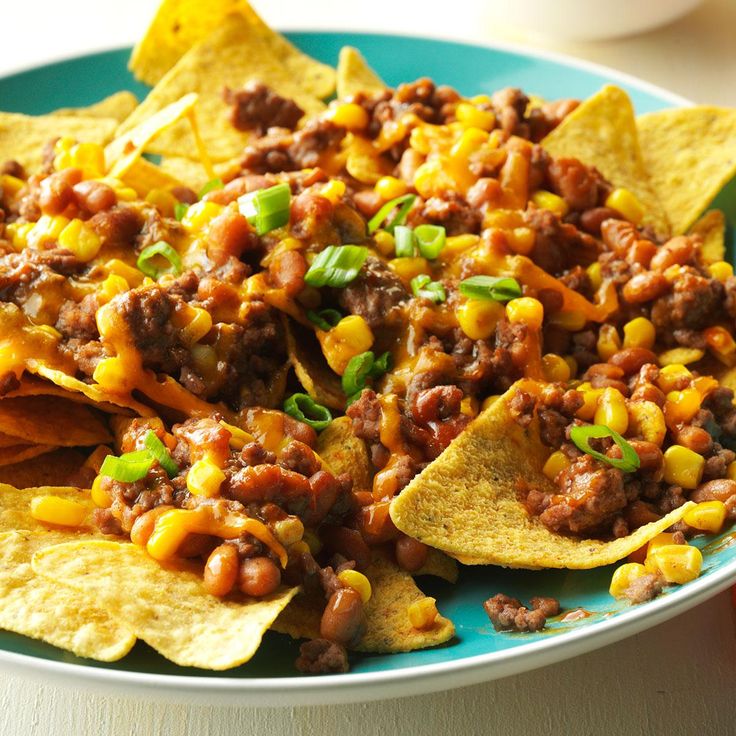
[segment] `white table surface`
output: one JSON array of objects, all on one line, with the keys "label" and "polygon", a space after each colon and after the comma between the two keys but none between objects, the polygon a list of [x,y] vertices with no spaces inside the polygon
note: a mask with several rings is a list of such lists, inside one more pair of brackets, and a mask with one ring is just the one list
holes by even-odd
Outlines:
[{"label": "white table surface", "polygon": [[[0,736],[185,736],[312,735],[368,736],[377,735],[428,736],[476,734],[567,734],[571,736],[736,734],[736,628],[729,596],[725,593],[675,619],[613,646],[531,673],[449,692],[376,703],[283,709],[183,707],[109,697],[0,674]],[[294,0],[268,3],[254,0],[254,4],[271,23],[282,28],[352,28],[416,33],[470,40],[524,43],[608,65],[656,83],[697,102],[736,106],[736,1],[707,0],[697,11],[667,27],[632,38],[593,43],[530,39],[517,29],[501,27],[488,19],[482,0],[455,0],[452,13],[439,16],[438,4],[373,0],[369,3],[331,0]],[[64,0],[1,0],[0,74],[68,55],[132,43],[154,9],[156,0]]]}]

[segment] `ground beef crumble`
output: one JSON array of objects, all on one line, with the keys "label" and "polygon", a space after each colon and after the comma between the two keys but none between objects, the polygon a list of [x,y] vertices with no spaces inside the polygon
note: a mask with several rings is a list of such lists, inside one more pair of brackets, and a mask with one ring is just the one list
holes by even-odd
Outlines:
[{"label": "ground beef crumble", "polygon": [[559,602],[555,599],[547,597],[535,597],[531,599],[531,609],[526,607],[517,599],[498,593],[484,602],[483,606],[496,631],[536,632],[545,627],[547,617],[556,616],[560,610]]}]

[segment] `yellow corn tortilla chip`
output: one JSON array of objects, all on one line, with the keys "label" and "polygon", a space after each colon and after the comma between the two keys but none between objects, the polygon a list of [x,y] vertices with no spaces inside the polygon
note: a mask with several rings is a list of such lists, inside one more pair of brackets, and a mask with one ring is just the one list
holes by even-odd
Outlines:
[{"label": "yellow corn tortilla chip", "polygon": [[[301,86],[298,76],[292,75],[282,61],[254,30],[242,15],[229,15],[212,34],[195,45],[171,68],[132,115],[121,126],[120,133],[129,130],[188,92],[196,92],[199,96],[196,112],[203,142],[213,162],[227,161],[240,154],[250,136],[234,128],[229,121],[229,109],[222,97],[224,87],[239,89],[250,80],[260,80],[283,96],[294,99],[306,113],[320,112],[324,107],[323,103]],[[191,130],[186,122],[180,122],[160,134],[145,149],[165,156],[192,156],[197,149]]]},{"label": "yellow corn tortilla chip", "polygon": [[662,202],[675,234],[684,234],[720,191],[736,174],[736,110],[705,106],[650,112],[637,118],[637,125],[644,162],[654,188]]},{"label": "yellow corn tortilla chip", "polygon": [[699,257],[702,263],[707,264],[725,260],[726,256],[725,237],[726,222],[724,213],[719,210],[709,210],[689,229],[689,234],[700,236],[703,244],[700,250]]},{"label": "yellow corn tortilla chip", "polygon": [[136,191],[139,196],[143,198],[153,189],[170,190],[175,187],[183,186],[183,182],[160,166],[153,163],[144,158],[138,158],[123,174],[122,181]]},{"label": "yellow corn tortilla chip", "polygon": [[337,97],[341,99],[361,92],[368,93],[380,92],[388,88],[383,81],[369,65],[360,52],[355,47],[345,46],[340,49],[337,68]]},{"label": "yellow corn tortilla chip", "polygon": [[144,549],[134,544],[90,540],[63,544],[41,550],[33,556],[33,570],[45,578],[77,589],[165,657],[181,666],[191,666],[214,670],[228,669],[248,661],[258,649],[264,633],[300,588],[285,589],[260,599],[233,600],[217,598],[205,592],[200,573],[181,566],[164,566],[147,555]]},{"label": "yellow corn tortilla chip", "polygon": [[37,576],[31,570],[31,559],[35,551],[70,538],[70,533],[50,532],[9,531],[0,534],[0,628],[41,640],[71,652],[78,656],[103,661],[115,661],[127,655],[137,639],[122,625],[114,621],[103,611],[93,605],[88,595]]},{"label": "yellow corn tortilla chip", "polygon": [[613,563],[625,557],[680,519],[692,503],[686,504],[657,521],[641,527],[628,536],[610,541],[569,537],[551,532],[535,517],[528,514],[516,495],[517,480],[523,479],[536,488],[550,487],[550,482],[541,471],[550,450],[541,443],[535,423],[524,429],[511,418],[508,403],[515,391],[513,387],[478,417],[446,450],[409,484],[391,504],[391,518],[401,531],[468,564],[488,564],[535,569],[544,568],[588,569]]},{"label": "yellow corn tortilla chip", "polygon": [[420,569],[412,573],[413,576],[418,576],[427,575],[440,578],[451,583],[456,583],[459,575],[458,566],[456,560],[437,549],[429,548],[426,562]]},{"label": "yellow corn tortilla chip", "polygon": [[372,474],[370,461],[365,443],[353,433],[351,420],[344,416],[334,420],[319,435],[316,448],[319,455],[328,466],[334,474],[349,473],[353,481],[353,489],[357,491],[369,491],[372,486]]},{"label": "yellow corn tortilla chip", "polygon": [[80,108],[62,108],[54,111],[50,114],[56,116],[79,116],[109,118],[115,119],[120,123],[128,117],[138,105],[138,100],[132,92],[126,91],[119,91],[89,106]]},{"label": "yellow corn tortilla chip", "polygon": [[55,450],[57,446],[49,445],[21,444],[17,444],[0,448],[0,466],[11,465]]},{"label": "yellow corn tortilla chip", "polygon": [[[202,164],[198,161],[180,156],[166,156],[161,160],[159,168],[166,174],[178,180],[183,184],[197,192],[212,178]],[[225,182],[229,181],[237,176],[240,171],[240,156],[234,159],[213,164],[214,173]]]},{"label": "yellow corn tortilla chip", "polygon": [[47,396],[0,399],[0,432],[13,435],[23,442],[63,446],[85,446],[103,444],[112,440],[112,436],[99,414],[89,406],[63,398]]},{"label": "yellow corn tortilla chip", "polygon": [[[431,629],[423,631],[412,628],[407,611],[410,604],[425,597],[410,575],[396,566],[392,561],[377,554],[366,572],[372,586],[372,595],[365,607],[367,630],[360,642],[354,649],[358,651],[377,653],[405,652],[438,645],[444,643],[453,637],[455,632],[454,626],[450,620],[440,615]],[[313,597],[300,595],[281,613],[272,626],[273,630],[297,638],[316,638],[320,636],[320,622],[325,603],[324,596]]]},{"label": "yellow corn tortilla chip", "polygon": [[240,14],[264,46],[283,63],[304,90],[319,98],[326,98],[335,91],[335,71],[329,66],[321,63],[302,53],[282,36],[268,27],[245,0],[163,0],[151,24],[132,52],[129,67],[136,77],[150,85],[155,85],[194,44],[204,39],[217,29],[229,14]]},{"label": "yellow corn tortilla chip", "polygon": [[287,352],[297,378],[306,391],[315,401],[332,409],[344,410],[346,399],[343,391],[340,377],[329,367],[313,332],[297,324],[292,320],[286,320],[286,332]]},{"label": "yellow corn tortilla chip", "polygon": [[43,148],[49,141],[59,137],[68,136],[80,142],[106,144],[113,136],[118,123],[115,119],[89,116],[62,116],[50,115],[32,116],[15,113],[0,112],[0,160],[16,160],[32,173],[41,168]]},{"label": "yellow corn tortilla chip", "polygon": [[646,213],[642,224],[651,226],[659,236],[669,235],[669,224],[663,206],[658,197],[664,194],[654,181],[650,182],[637,135],[637,125],[632,104],[626,92],[618,87],[606,85],[597,93],[582,103],[571,113],[542,142],[542,146],[555,157],[572,157],[597,168],[605,178],[615,186],[627,189],[637,196]]},{"label": "yellow corn tortilla chip", "polygon": [[393,167],[379,153],[371,141],[363,137],[352,134],[346,139],[344,151],[346,157],[345,167],[349,174],[357,180],[366,184],[374,184],[381,178],[391,173]]},{"label": "yellow corn tortilla chip", "polygon": [[79,533],[95,536],[99,534],[92,520],[92,515],[95,508],[88,491],[72,487],[58,486],[44,486],[29,488],[19,488],[0,482],[0,531],[7,531],[15,529],[29,530],[33,532],[49,530],[50,526],[36,520],[30,513],[30,507],[32,499],[39,496],[54,496],[67,500],[73,501],[85,507],[87,513],[83,525],[75,529],[66,529],[70,534]]},{"label": "yellow corn tortilla chip", "polygon": [[54,451],[0,468],[0,482],[8,484],[17,488],[27,488],[57,484],[68,484],[78,477],[79,472],[86,458],[86,454],[74,448],[61,448]]}]

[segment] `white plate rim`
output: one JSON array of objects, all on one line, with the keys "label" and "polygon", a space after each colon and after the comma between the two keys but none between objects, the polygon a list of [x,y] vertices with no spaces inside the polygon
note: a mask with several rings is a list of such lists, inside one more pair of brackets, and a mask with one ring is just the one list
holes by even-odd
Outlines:
[{"label": "white plate rim", "polygon": [[[556,663],[610,644],[668,620],[713,597],[736,581],[736,563],[736,558],[719,569],[651,602],[634,607],[618,615],[549,639],[542,639],[509,649],[465,657],[455,660],[376,672],[308,677],[240,678],[169,675],[110,669],[52,660],[0,649],[0,668],[14,674],[54,681],[58,685],[76,687],[80,681],[91,689],[110,694],[127,694],[160,702],[263,706],[272,707],[349,703],[410,696],[457,688],[512,675]],[[523,55],[599,75],[657,97],[676,107],[693,106],[693,102],[659,86],[609,67],[556,52],[531,48],[511,42],[467,42],[452,36],[386,32],[382,30],[339,28],[321,29],[287,27],[278,30],[308,34],[342,34],[418,38]],[[128,46],[87,49],[84,53],[59,55],[1,73],[0,79],[32,71],[48,65],[80,59],[93,54],[125,50]]]}]

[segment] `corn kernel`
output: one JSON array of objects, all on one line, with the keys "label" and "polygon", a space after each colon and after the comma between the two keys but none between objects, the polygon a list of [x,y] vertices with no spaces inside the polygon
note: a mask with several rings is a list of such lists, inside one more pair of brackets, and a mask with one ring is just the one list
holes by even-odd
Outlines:
[{"label": "corn kernel", "polygon": [[629,415],[629,427],[634,435],[641,435],[644,440],[660,446],[664,440],[667,430],[664,415],[661,408],[654,402],[642,400],[626,402]]},{"label": "corn kernel", "polygon": [[394,258],[388,261],[389,268],[402,278],[409,281],[417,275],[429,273],[429,265],[427,259],[420,257],[401,257],[399,258]]},{"label": "corn kernel", "polygon": [[[484,411],[488,409],[496,403],[500,397],[500,395],[490,395],[484,399],[481,405],[481,411]],[[736,465],[736,460],[733,464]]]},{"label": "corn kernel", "polygon": [[15,250],[21,250],[28,245],[28,237],[34,227],[35,223],[21,223],[15,222],[13,223],[9,223],[6,227],[6,236],[9,236],[11,244]]},{"label": "corn kernel", "polygon": [[501,303],[488,300],[470,299],[457,307],[455,314],[459,324],[464,333],[472,340],[487,339],[495,333],[496,325],[504,315],[505,309]]},{"label": "corn kernel", "polygon": [[660,369],[657,380],[657,384],[663,392],[668,393],[673,390],[680,382],[684,378],[692,379],[692,374],[683,364],[668,364]]},{"label": "corn kernel", "polygon": [[285,518],[277,521],[273,524],[273,530],[276,537],[281,544],[288,547],[302,540],[304,533],[304,526],[301,520],[296,516],[289,516]]},{"label": "corn kernel", "polygon": [[322,542],[317,534],[313,530],[305,529],[303,536],[303,540],[307,545],[312,555],[317,555],[321,550],[323,546]]},{"label": "corn kernel", "polygon": [[571,379],[576,376],[578,371],[578,364],[576,359],[571,355],[562,356],[569,368],[570,374]]},{"label": "corn kernel", "polygon": [[576,310],[566,310],[557,312],[550,316],[549,321],[550,324],[567,330],[571,332],[578,332],[582,330],[587,322],[587,317],[582,311]]},{"label": "corn kernel", "polygon": [[544,311],[542,303],[536,299],[531,297],[520,297],[510,300],[506,305],[506,312],[508,320],[513,323],[518,322],[522,322],[532,329],[537,329],[541,328],[544,316]]},{"label": "corn kernel", "polygon": [[345,183],[343,181],[336,179],[332,179],[320,189],[320,195],[324,197],[334,204],[337,204],[341,199],[345,193],[346,187]]},{"label": "corn kernel", "polygon": [[677,347],[660,353],[657,359],[660,366],[681,365],[685,365],[699,361],[704,355],[704,351],[696,348],[691,348]]},{"label": "corn kernel", "polygon": [[647,567],[650,571],[653,567],[661,573],[667,583],[683,584],[692,581],[700,575],[703,561],[702,554],[698,548],[687,544],[662,545],[647,555]]},{"label": "corn kernel", "polygon": [[452,147],[450,151],[450,158],[465,160],[482,145],[488,141],[488,133],[477,127],[468,127],[462,134],[458,140]]},{"label": "corn kernel", "polygon": [[705,461],[704,457],[681,445],[672,445],[664,452],[664,479],[669,484],[678,485],[686,489],[695,489],[700,483],[702,477]]},{"label": "corn kernel", "polygon": [[698,376],[691,381],[691,385],[700,395],[703,400],[720,385],[717,379],[711,376]]},{"label": "corn kernel", "polygon": [[93,374],[93,380],[97,383],[102,386],[118,392],[124,387],[128,386],[130,379],[130,367],[119,357],[110,357],[100,361],[95,368]]},{"label": "corn kernel", "polygon": [[736,461],[734,461],[728,465],[727,470],[727,477],[732,480],[736,480]]},{"label": "corn kernel", "polygon": [[103,303],[107,303],[116,296],[129,290],[128,282],[121,276],[114,274],[109,274],[105,280],[101,284],[97,292],[99,300]]},{"label": "corn kernel", "polygon": [[433,627],[439,614],[436,605],[436,599],[431,597],[425,597],[409,605],[407,611],[408,617],[412,627],[418,630],[426,630]]},{"label": "corn kernel", "polygon": [[600,262],[596,261],[587,268],[586,272],[593,288],[595,292],[599,289],[603,282],[602,275],[602,268]]},{"label": "corn kernel", "polygon": [[522,215],[518,210],[502,209],[489,210],[484,219],[483,227],[488,228],[493,227],[503,229],[510,229],[522,226],[524,223]]},{"label": "corn kernel", "polygon": [[393,255],[395,251],[395,240],[393,235],[387,231],[383,230],[378,230],[374,235],[377,250],[385,257],[389,257]]},{"label": "corn kernel", "polygon": [[653,347],[656,337],[656,330],[652,322],[644,317],[638,317],[624,324],[623,330],[624,334],[623,343],[623,348],[638,347],[649,349]]},{"label": "corn kernel", "polygon": [[479,236],[471,234],[463,234],[461,235],[451,236],[447,237],[445,246],[442,250],[440,257],[442,259],[452,259],[461,253],[475,246],[479,243]]},{"label": "corn kernel", "polygon": [[392,176],[384,176],[379,179],[374,186],[375,192],[383,199],[387,201],[394,199],[405,194],[408,190],[408,185],[402,180]]},{"label": "corn kernel", "polygon": [[468,127],[480,128],[485,131],[491,131],[495,125],[496,120],[494,112],[480,109],[474,105],[466,102],[459,102],[456,108],[456,117],[459,122]]},{"label": "corn kernel", "polygon": [[225,478],[223,471],[208,458],[204,458],[195,462],[190,468],[187,474],[186,481],[188,490],[193,494],[210,498],[218,495],[220,487]]},{"label": "corn kernel", "polygon": [[238,450],[242,450],[245,445],[254,441],[256,439],[249,433],[237,426],[226,422],[220,419],[219,424],[225,428],[230,434],[229,444],[231,448]]},{"label": "corn kernel", "polygon": [[563,452],[559,451],[554,451],[548,458],[543,467],[543,473],[553,482],[558,473],[570,466],[570,462]]},{"label": "corn kernel", "polygon": [[371,585],[367,577],[363,574],[356,570],[345,570],[336,575],[342,584],[355,590],[360,594],[361,599],[364,604],[370,600],[372,593]]},{"label": "corn kernel", "polygon": [[356,315],[350,315],[340,320],[337,325],[328,331],[318,331],[317,335],[327,362],[336,373],[342,375],[353,357],[370,349],[373,344],[374,338],[373,333],[363,317]]},{"label": "corn kernel", "polygon": [[6,197],[13,197],[25,186],[25,182],[21,179],[8,174],[0,175],[0,187]]},{"label": "corn kernel", "polygon": [[31,500],[30,509],[31,516],[35,519],[45,523],[63,526],[75,527],[79,526],[84,522],[86,514],[86,508],[78,502],[50,495],[36,497]]},{"label": "corn kernel", "polygon": [[704,331],[704,336],[708,347],[718,355],[729,355],[736,351],[736,342],[728,330],[722,327],[717,326],[709,328]]},{"label": "corn kernel", "polygon": [[701,405],[701,396],[699,392],[693,388],[689,388],[679,391],[672,391],[667,394],[664,409],[665,419],[668,427],[672,428],[679,424],[689,422],[699,410]]},{"label": "corn kernel", "polygon": [[96,256],[100,249],[102,243],[98,235],[83,221],[75,218],[68,223],[60,233],[58,237],[58,241],[59,247],[68,249],[81,261],[86,263],[90,261]]},{"label": "corn kernel", "polygon": [[629,419],[625,399],[619,390],[611,387],[607,387],[603,391],[598,402],[594,417],[594,423],[604,425],[616,432],[622,435],[627,431]]},{"label": "corn kernel", "polygon": [[301,557],[304,554],[309,554],[310,550],[309,546],[304,541],[300,541],[291,545],[288,549],[290,557],[297,559]]},{"label": "corn kernel", "polygon": [[725,521],[727,513],[727,509],[724,503],[718,500],[712,500],[699,503],[694,507],[685,512],[683,519],[689,526],[699,530],[711,533],[716,533],[720,531]]},{"label": "corn kernel", "polygon": [[92,483],[90,494],[93,502],[98,508],[109,508],[112,504],[112,500],[107,492],[101,488],[101,478],[103,477],[98,475]]},{"label": "corn kernel", "polygon": [[675,538],[674,533],[666,532],[661,532],[651,539],[646,546],[646,554],[647,556],[656,549],[663,546],[675,544]]},{"label": "corn kernel", "polygon": [[534,248],[536,241],[536,234],[531,228],[525,227],[517,227],[505,232],[506,239],[510,249],[514,252],[521,255],[528,255]]},{"label": "corn kernel", "polygon": [[101,145],[94,143],[78,143],[69,150],[70,163],[69,165],[82,170],[84,179],[95,179],[103,176],[105,172],[105,161],[104,150]]},{"label": "corn kernel", "polygon": [[189,206],[180,223],[190,233],[202,231],[209,223],[213,219],[221,213],[223,209],[221,205],[208,201],[201,201]]},{"label": "corn kernel", "polygon": [[597,352],[602,361],[607,361],[616,353],[620,350],[622,346],[620,337],[614,325],[604,324],[600,328],[597,343]]},{"label": "corn kernel", "polygon": [[155,188],[146,193],[145,201],[155,206],[162,215],[166,217],[174,217],[175,208],[178,201],[171,192],[159,188]]},{"label": "corn kernel", "polygon": [[565,359],[558,355],[551,353],[542,356],[542,368],[546,380],[552,382],[567,382],[571,375],[569,366]]},{"label": "corn kernel", "polygon": [[325,115],[326,118],[332,120],[335,124],[350,130],[362,130],[366,128],[369,122],[369,116],[365,109],[356,103],[340,103],[329,108]]},{"label": "corn kernel", "polygon": [[731,264],[724,261],[718,261],[708,265],[707,268],[712,278],[722,282],[724,282],[733,275],[733,267]]},{"label": "corn kernel", "polygon": [[137,286],[141,284],[144,276],[138,269],[125,263],[124,261],[115,258],[106,262],[105,267],[108,273],[115,274],[124,278],[131,286]]},{"label": "corn kernel", "polygon": [[625,592],[635,580],[648,574],[643,564],[633,562],[629,562],[620,566],[614,571],[609,589],[609,593],[615,598],[619,599],[625,597]]},{"label": "corn kernel", "polygon": [[62,216],[58,216],[42,215],[27,234],[27,245],[32,248],[37,249],[41,249],[44,244],[50,241],[57,241],[61,233],[69,223],[69,219]]},{"label": "corn kernel", "polygon": [[597,409],[599,400],[602,394],[604,389],[600,388],[594,389],[590,387],[590,384],[581,384],[577,390],[583,394],[583,404],[576,413],[576,417],[588,421],[592,421]]},{"label": "corn kernel", "polygon": [[566,201],[558,195],[545,190],[538,190],[532,195],[531,199],[537,207],[548,210],[552,212],[562,219],[569,211],[569,207]]},{"label": "corn kernel", "polygon": [[461,400],[460,409],[460,413],[466,416],[473,418],[478,415],[478,401],[475,397],[467,396]]},{"label": "corn kernel", "polygon": [[605,201],[605,206],[614,209],[631,222],[638,225],[643,219],[645,212],[643,207],[636,196],[627,189],[617,188],[612,191]]}]

